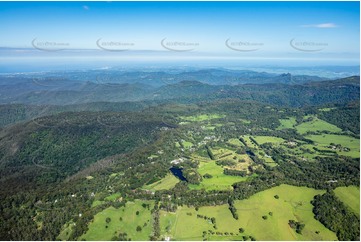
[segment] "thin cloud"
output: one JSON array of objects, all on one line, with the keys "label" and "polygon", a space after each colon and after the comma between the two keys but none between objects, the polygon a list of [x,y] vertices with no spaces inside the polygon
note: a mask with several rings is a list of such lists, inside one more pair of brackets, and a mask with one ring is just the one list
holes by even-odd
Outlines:
[{"label": "thin cloud", "polygon": [[322,23],[320,24],[304,25],[300,26],[302,27],[311,28],[334,28],[339,27],[336,24],[332,23]]},{"label": "thin cloud", "polygon": [[86,5],[84,5],[83,8],[85,10],[89,10],[89,7]]}]

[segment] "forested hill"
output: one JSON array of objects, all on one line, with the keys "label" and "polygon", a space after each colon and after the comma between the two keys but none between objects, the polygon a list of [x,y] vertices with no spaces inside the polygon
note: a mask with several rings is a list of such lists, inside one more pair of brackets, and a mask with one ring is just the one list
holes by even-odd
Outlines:
[{"label": "forested hill", "polygon": [[152,86],[152,81],[147,84],[133,83],[121,83],[123,84],[111,83],[87,82],[83,83],[75,82],[71,85],[59,86],[42,86],[35,88],[22,88],[29,86],[29,83],[0,83],[0,103],[5,104],[59,105],[73,105],[98,102],[138,102],[145,101],[149,102],[156,101],[174,100],[178,102],[189,103],[198,102],[204,100],[228,98],[238,98],[241,100],[250,100],[267,103],[280,106],[291,106],[295,107],[309,105],[318,105],[328,103],[344,103],[350,101],[359,99],[359,76],[354,76],[337,80],[320,81],[308,82],[304,84],[284,83],[280,82],[260,84],[239,84],[235,85],[231,82],[226,82],[213,85],[194,80],[185,80],[175,83],[165,83],[165,85],[158,87]]},{"label": "forested hill", "polygon": [[9,193],[8,186],[12,187],[11,192],[16,192],[18,188],[22,190],[26,187],[59,182],[94,163],[104,158],[133,151],[136,148],[154,141],[158,132],[167,125],[163,122],[161,117],[152,114],[132,113],[94,112],[83,112],[66,113],[35,119],[26,123],[16,125],[0,131],[0,177],[1,191]]},{"label": "forested hill", "polygon": [[359,100],[360,90],[360,76],[356,76],[332,81],[313,82],[301,85],[275,84],[250,84],[231,86],[226,85],[220,86],[214,86],[192,81],[186,81],[168,86],[163,87],[156,91],[157,99],[187,99],[191,102],[196,100],[205,99],[238,98],[241,100],[251,100],[281,106],[289,106],[293,107],[306,106],[313,106],[330,103],[345,103],[354,100]]}]

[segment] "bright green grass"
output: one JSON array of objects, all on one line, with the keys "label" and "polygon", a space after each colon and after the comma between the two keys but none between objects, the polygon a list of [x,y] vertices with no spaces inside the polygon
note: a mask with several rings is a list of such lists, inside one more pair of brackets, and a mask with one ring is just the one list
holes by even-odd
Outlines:
[{"label": "bright green grass", "polygon": [[190,123],[191,122],[180,122],[179,125],[186,125]]},{"label": "bright green grass", "polygon": [[[154,206],[154,202],[137,200],[134,202],[128,202],[125,208],[123,207],[116,209],[114,207],[110,207],[100,212],[94,216],[94,220],[89,224],[89,228],[87,232],[79,238],[80,240],[84,239],[87,240],[98,241],[111,240],[113,236],[117,235],[120,233],[127,233],[129,238],[133,240],[149,240],[152,231],[151,216],[151,212],[147,208],[143,208],[142,205],[143,203],[150,204],[150,209]],[[143,227],[141,232],[137,232],[136,229],[137,226]],[[108,216],[111,220],[111,222],[107,224],[106,219]],[[136,211],[139,211],[139,215],[136,215]],[[122,221],[119,220],[122,218]],[[108,225],[108,228],[105,227]]]},{"label": "bright green grass", "polygon": [[62,230],[58,236],[57,237],[58,240],[64,241],[68,241],[73,229],[74,225],[73,221],[71,219],[71,221],[67,223],[63,226]]},{"label": "bright green grass", "polygon": [[[229,233],[233,232],[233,236],[225,236],[207,235],[207,239],[212,240],[240,240],[243,235],[253,236],[258,240],[337,240],[336,234],[326,228],[318,221],[314,219],[314,215],[312,211],[313,206],[309,203],[315,195],[324,193],[324,191],[303,187],[298,187],[286,185],[281,185],[256,194],[245,200],[235,201],[235,205],[240,220],[233,219],[227,205],[200,207],[198,211],[193,208],[181,207],[174,213],[161,212],[160,219],[161,233],[176,240],[202,240],[202,235],[203,231],[211,230],[215,232]],[[289,227],[288,221],[292,219],[306,224],[301,236]],[[197,218],[197,214],[205,215],[209,217],[216,217],[217,230],[213,228],[212,224],[203,219]],[[239,228],[244,228],[245,232],[240,235]],[[269,216],[266,221],[261,218],[265,215]],[[279,200],[273,197],[278,194]],[[273,212],[272,217],[267,213]],[[315,231],[321,231],[317,235]],[[186,214],[191,212],[191,216]],[[168,227],[168,231],[164,228]]]},{"label": "bright green grass", "polygon": [[[165,237],[169,236],[173,240],[191,240],[202,241],[202,232],[212,228],[212,225],[208,223],[203,219],[196,218],[197,213],[194,208],[183,207],[179,207],[175,213],[170,213],[162,211],[160,213],[160,222],[161,234]],[[191,213],[193,215],[187,215],[187,213]],[[214,209],[218,209],[215,206]]]},{"label": "bright green grass", "polygon": [[232,189],[231,185],[237,182],[244,181],[248,178],[246,177],[233,176],[225,175],[223,172],[223,168],[220,166],[216,165],[215,161],[210,161],[208,162],[200,162],[198,170],[199,174],[203,176],[207,173],[213,176],[213,177],[208,179],[204,178],[203,179],[201,183],[199,185],[189,184],[189,188],[192,189],[219,190],[227,190]]},{"label": "bright green grass", "polygon": [[183,141],[182,144],[184,148],[189,148],[193,146],[193,143],[192,143],[188,141]]},{"label": "bright green grass", "polygon": [[228,140],[228,143],[235,146],[244,146],[242,142],[238,139],[234,138],[232,138]]},{"label": "bright green grass", "polygon": [[[239,170],[247,170],[249,165],[250,165],[253,163],[252,159],[250,159],[248,155],[242,154],[244,155],[238,154],[232,150],[224,148],[217,148],[219,147],[212,149],[212,151],[216,160],[231,160],[235,162],[236,164],[235,166],[229,167]],[[240,162],[238,161],[243,160],[247,162]]]},{"label": "bright green grass", "polygon": [[113,194],[112,194],[108,196],[105,198],[103,199],[109,201],[114,201],[119,198],[121,197],[121,193],[115,193]]},{"label": "bright green grass", "polygon": [[[318,221],[314,219],[314,215],[312,211],[313,206],[310,203],[314,196],[325,191],[315,190],[310,188],[285,185],[281,185],[256,194],[245,200],[235,202],[235,207],[237,208],[239,216],[239,222],[229,224],[228,228],[236,224],[240,227],[244,227],[246,232],[250,233],[258,240],[333,240],[337,239],[335,234],[326,228]],[[304,223],[305,227],[301,235],[297,233],[288,226],[288,221],[292,219]],[[262,215],[267,215],[269,219],[263,220]],[[279,196],[279,200],[274,198],[275,194]],[[273,212],[273,216],[268,215],[269,212]],[[321,231],[317,235],[315,231]]]},{"label": "bright green grass", "polygon": [[145,186],[142,188],[153,191],[164,190],[168,190],[174,187],[179,181],[175,176],[171,174],[167,174],[167,176],[162,179],[161,180],[151,184]]},{"label": "bright green grass", "polygon": [[320,135],[310,135],[305,137],[309,139],[310,139],[317,143],[319,149],[328,149],[323,146],[327,146],[331,144],[329,143],[339,144],[343,147],[346,147],[350,149],[350,151],[338,151],[336,152],[340,155],[349,156],[355,158],[361,157],[360,156],[360,140],[349,136],[343,135],[324,134]]},{"label": "bright green grass", "polygon": [[334,190],[336,196],[347,206],[354,212],[359,216],[360,216],[360,188],[355,186],[351,186],[347,187],[339,187]]},{"label": "bright green grass", "polygon": [[272,136],[253,136],[253,137],[259,144],[263,144],[268,142],[277,144],[282,143],[285,141],[283,138],[276,137]]},{"label": "bright green grass", "polygon": [[211,149],[213,154],[214,155],[216,159],[218,159],[223,156],[226,158],[228,158],[232,157],[232,156],[235,152],[229,149],[217,147]]},{"label": "bright green grass", "polygon": [[91,207],[95,207],[105,203],[105,201],[95,200],[94,200],[91,206]]},{"label": "bright green grass", "polygon": [[279,120],[281,124],[277,129],[277,130],[286,129],[291,129],[294,127],[292,126],[297,124],[296,119],[295,117],[290,117],[287,119],[279,119]]},{"label": "bright green grass", "polygon": [[317,110],[324,112],[328,112],[337,108],[322,108]]},{"label": "bright green grass", "polygon": [[187,121],[196,122],[204,121],[209,120],[221,118],[225,117],[225,115],[217,114],[200,114],[202,115],[192,116],[181,116],[180,118]]},{"label": "bright green grass", "polygon": [[312,121],[308,122],[304,122],[297,126],[296,127],[297,132],[301,134],[304,134],[308,132],[324,131],[337,132],[341,132],[342,130],[336,126],[320,119],[314,117]]}]

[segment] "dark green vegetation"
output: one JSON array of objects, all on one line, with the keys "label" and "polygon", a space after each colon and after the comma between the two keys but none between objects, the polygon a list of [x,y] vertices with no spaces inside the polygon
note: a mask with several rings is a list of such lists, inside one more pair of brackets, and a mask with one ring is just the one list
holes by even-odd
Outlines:
[{"label": "dark green vegetation", "polygon": [[[13,187],[11,192],[16,192],[29,186],[37,184],[47,184],[61,181],[66,178],[71,179],[79,172],[84,176],[84,168],[88,169],[88,173],[100,166],[111,166],[117,158],[111,156],[127,153],[138,147],[146,144],[154,138],[155,130],[166,126],[160,118],[150,114],[145,115],[133,113],[85,113],[64,113],[50,117],[43,117],[26,123],[13,126],[1,133],[1,153],[0,157],[1,165],[1,183]],[[0,190],[8,192],[5,185]]]},{"label": "dark green vegetation", "polygon": [[326,193],[322,195],[316,195],[312,203],[314,207],[315,218],[325,225],[328,228],[332,231],[336,232],[337,236],[339,240],[348,241],[346,240],[356,241],[360,241],[360,222],[359,218],[344,205],[341,201],[337,199],[333,191]]},{"label": "dark green vegetation", "polygon": [[[105,234],[113,240],[140,239],[164,240],[168,235],[191,239],[181,234],[200,221],[204,221],[198,239],[222,239],[224,235],[229,239],[266,239],[243,223],[242,216],[252,216],[243,210],[249,197],[261,204],[262,199],[255,199],[263,190],[269,204],[278,205],[277,209],[260,210],[252,224],[261,223],[270,231],[274,231],[273,239],[333,239],[335,235],[325,227],[335,232],[339,239],[356,239],[359,234],[354,225],[355,212],[347,208],[330,193],[316,196],[313,203],[315,215],[321,224],[312,218],[311,198],[323,190],[352,185],[359,186],[359,77],[352,77],[340,80],[299,84],[253,84],[230,86],[215,86],[194,81],[181,82],[157,87],[146,87],[134,84],[113,88],[103,84],[86,83],[69,94],[66,88],[60,92],[44,88],[35,99],[32,92],[12,100],[21,104],[5,104],[0,106],[0,197],[0,238],[4,240],[56,240],[99,239]],[[297,203],[285,202],[283,192],[289,188],[282,184],[319,189],[309,198],[297,197]],[[302,208],[307,200],[309,213],[302,221],[292,215],[292,208]],[[191,223],[179,223],[179,228],[166,224],[175,220],[179,210],[181,216],[190,219]],[[180,167],[186,182],[173,177],[168,170],[172,167]],[[221,218],[230,218],[240,224],[230,230],[222,230],[226,225]],[[282,220],[282,228],[296,231],[287,234],[269,226]],[[281,218],[277,212],[290,205],[288,209],[290,216]],[[336,207],[335,220],[330,221],[330,204]],[[216,207],[221,209],[223,216],[211,215]],[[320,232],[310,230],[316,221]],[[125,221],[131,218],[140,222],[130,224]],[[347,205],[354,209],[354,203],[346,199]],[[204,217],[195,217],[195,211]],[[326,205],[322,199],[329,199]],[[216,231],[223,234],[211,234]]]}]

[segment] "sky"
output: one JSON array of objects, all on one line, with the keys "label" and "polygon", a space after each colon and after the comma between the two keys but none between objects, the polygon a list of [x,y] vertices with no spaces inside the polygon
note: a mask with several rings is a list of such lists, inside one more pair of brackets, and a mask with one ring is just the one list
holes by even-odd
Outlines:
[{"label": "sky", "polygon": [[[251,61],[264,60],[273,61],[282,60],[286,63],[290,60],[310,63],[311,66],[316,63],[359,65],[360,33],[360,13],[359,2],[0,2],[0,44],[1,60],[7,60],[9,64],[18,61],[40,60],[65,61],[71,59],[80,61],[98,60],[164,60],[172,59],[183,60],[236,60]],[[16,48],[16,50],[10,50],[6,48]]]}]

